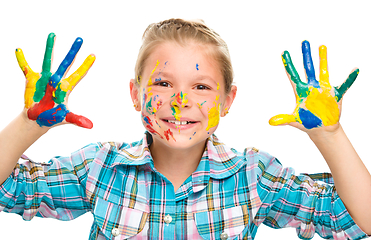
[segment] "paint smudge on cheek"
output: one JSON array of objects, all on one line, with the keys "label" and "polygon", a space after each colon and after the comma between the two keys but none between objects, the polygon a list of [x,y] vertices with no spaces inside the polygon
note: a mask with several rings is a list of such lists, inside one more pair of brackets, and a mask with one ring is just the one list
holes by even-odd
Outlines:
[{"label": "paint smudge on cheek", "polygon": [[202,104],[198,103],[197,104],[201,110],[203,104],[207,102],[205,100],[204,102],[200,103]]},{"label": "paint smudge on cheek", "polygon": [[172,131],[169,129],[165,131],[164,130],[164,135],[166,138],[168,142],[170,139],[170,135],[175,142],[176,140],[173,135]]},{"label": "paint smudge on cheek", "polygon": [[218,82],[217,84],[217,90],[221,89],[220,88],[220,84]]},{"label": "paint smudge on cheek", "polygon": [[[210,128],[215,127],[218,125],[220,118],[220,102],[218,105],[215,101],[214,104],[215,106],[210,109],[209,108],[208,117],[208,125],[206,129],[207,132]],[[219,95],[217,96],[216,97],[216,102],[219,98]]]},{"label": "paint smudge on cheek", "polygon": [[198,72],[199,69],[199,65],[200,64],[196,63],[196,68]]}]

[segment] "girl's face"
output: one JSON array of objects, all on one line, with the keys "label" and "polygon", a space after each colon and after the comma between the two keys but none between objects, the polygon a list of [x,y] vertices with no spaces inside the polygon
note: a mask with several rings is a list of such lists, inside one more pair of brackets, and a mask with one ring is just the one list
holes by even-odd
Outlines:
[{"label": "girl's face", "polygon": [[158,142],[177,149],[185,149],[200,144],[204,144],[206,139],[216,130],[219,122],[220,116],[225,116],[231,105],[236,93],[236,87],[233,86],[231,93],[227,95],[225,93],[225,83],[218,62],[205,53],[213,50],[210,46],[195,44],[191,42],[184,47],[174,42],[165,42],[155,48],[147,60],[143,71],[143,75],[139,77],[141,81],[140,88],[135,85],[136,80],[132,79],[130,85],[132,98],[137,110],[141,112],[141,119],[146,129],[152,134],[154,143]]}]

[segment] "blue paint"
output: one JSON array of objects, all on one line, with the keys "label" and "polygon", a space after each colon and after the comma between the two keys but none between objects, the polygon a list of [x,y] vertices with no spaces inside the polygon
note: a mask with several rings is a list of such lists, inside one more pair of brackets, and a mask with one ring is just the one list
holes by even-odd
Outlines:
[{"label": "blue paint", "polygon": [[200,64],[196,63],[196,69],[199,70],[199,65]]},{"label": "blue paint", "polygon": [[70,50],[62,62],[59,66],[57,70],[50,78],[50,83],[55,89],[57,86],[57,85],[63,77],[65,73],[68,68],[72,63],[76,55],[80,49],[83,42],[82,38],[77,38],[73,44]]},{"label": "blue paint", "polygon": [[317,81],[315,76],[315,72],[311,55],[311,51],[309,42],[306,40],[302,42],[302,46],[303,62],[307,77],[308,81],[308,84],[314,87],[318,88],[320,87],[318,81]]},{"label": "blue paint", "polygon": [[193,134],[193,137],[196,133],[195,131]]},{"label": "blue paint", "polygon": [[155,95],[153,101],[157,101],[156,100],[159,96],[160,95]]},{"label": "blue paint", "polygon": [[144,117],[144,120],[147,124],[152,125],[148,117],[146,117],[148,116]]},{"label": "blue paint", "polygon": [[316,116],[311,112],[308,110],[302,109],[304,108],[299,108],[299,111],[298,111],[300,119],[301,119],[302,123],[303,124],[305,128],[310,129],[315,128],[313,127],[318,127],[322,125],[322,120]]},{"label": "blue paint", "polygon": [[40,127],[45,126],[50,127],[56,124],[60,123],[64,120],[67,113],[69,112],[64,104],[59,104],[59,105],[53,108],[43,112],[39,115],[36,121],[39,125]]},{"label": "blue paint", "polygon": [[161,81],[161,76],[160,78],[156,78],[155,81],[156,82]]}]

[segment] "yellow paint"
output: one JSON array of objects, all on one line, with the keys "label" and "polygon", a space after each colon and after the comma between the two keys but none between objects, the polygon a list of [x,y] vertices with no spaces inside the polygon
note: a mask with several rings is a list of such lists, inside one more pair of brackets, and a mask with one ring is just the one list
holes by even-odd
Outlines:
[{"label": "yellow paint", "polygon": [[328,89],[324,88],[321,92],[316,88],[310,86],[310,93],[307,98],[305,104],[306,108],[322,120],[324,126],[328,126],[336,124],[339,120],[340,115],[340,111],[337,102]]},{"label": "yellow paint", "polygon": [[155,68],[153,69],[149,78],[148,85],[149,86],[151,86],[153,84],[152,81],[152,76],[154,73],[160,62],[157,60]]},{"label": "yellow paint", "polygon": [[23,71],[26,78],[26,86],[24,98],[25,98],[25,108],[30,108],[34,101],[33,100],[34,94],[36,90],[36,84],[38,80],[41,76],[39,73],[35,73],[30,67],[25,59],[23,52],[21,49],[17,49],[16,52],[16,57],[19,65],[22,70]]},{"label": "yellow paint", "polygon": [[197,104],[201,110],[202,107],[200,103],[197,103]]},{"label": "yellow paint", "polygon": [[319,49],[320,63],[319,82],[321,88],[324,89],[331,89],[331,86],[329,82],[329,75],[327,67],[328,66],[327,57],[327,50],[326,46],[322,45]]},{"label": "yellow paint", "polygon": [[181,97],[181,106],[184,107],[188,102],[188,98],[186,98],[187,93],[185,93],[181,95],[183,95],[182,99]]},{"label": "yellow paint", "polygon": [[174,114],[173,114],[176,120],[180,121],[181,115],[180,116],[181,112],[178,105],[177,105],[176,101],[172,101],[171,104],[175,112]]},{"label": "yellow paint", "polygon": [[217,84],[217,90],[221,89],[220,88],[220,84],[218,82]]},{"label": "yellow paint", "polygon": [[218,125],[220,118],[220,103],[217,105],[214,101],[215,106],[213,107],[209,110],[208,119],[208,125],[206,129],[207,132],[210,128],[215,127]]},{"label": "yellow paint", "polygon": [[269,124],[275,126],[285,124],[287,124],[291,122],[295,122],[296,120],[294,115],[284,114],[280,114],[273,117],[269,120]]},{"label": "yellow paint", "polygon": [[61,81],[60,87],[62,91],[67,92],[67,91],[71,91],[86,74],[94,62],[96,58],[94,55],[89,55],[80,67],[72,74],[67,78]]},{"label": "yellow paint", "polygon": [[283,56],[283,55],[281,55],[283,63],[286,68],[287,65],[286,61]]}]

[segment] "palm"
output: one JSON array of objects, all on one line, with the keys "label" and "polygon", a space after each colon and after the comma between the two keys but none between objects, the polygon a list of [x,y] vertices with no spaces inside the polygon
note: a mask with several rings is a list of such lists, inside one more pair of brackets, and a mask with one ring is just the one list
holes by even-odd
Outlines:
[{"label": "palm", "polygon": [[52,32],[48,37],[43,64],[41,73],[35,73],[28,64],[25,59],[21,49],[16,49],[16,56],[20,67],[24,73],[26,78],[25,103],[25,109],[27,109],[27,115],[29,119],[37,122],[41,126],[51,127],[64,122],[72,123],[85,128],[92,128],[93,124],[90,120],[82,116],[76,115],[68,110],[67,103],[68,97],[70,93],[80,80],[83,78],[94,62],[96,56],[92,55],[88,56],[82,65],[72,74],[67,78],[63,79],[64,75],[66,74],[82,44],[82,38],[77,38],[65,58],[60,65],[57,71],[53,75],[50,71],[51,68],[53,48],[55,39],[55,36]]},{"label": "palm", "polygon": [[358,69],[353,70],[345,82],[339,87],[332,87],[329,82],[329,76],[327,68],[327,50],[325,46],[321,46],[319,50],[320,60],[320,74],[319,81],[316,80],[315,73],[311,56],[309,41],[303,41],[302,46],[303,57],[304,63],[304,67],[306,71],[307,83],[301,81],[299,76],[291,60],[289,53],[286,51],[282,54],[282,58],[286,71],[294,90],[296,98],[296,107],[293,114],[280,114],[273,117],[269,121],[271,125],[278,125],[295,123],[299,123],[299,128],[308,129],[334,125],[338,123],[340,117],[341,107],[341,100],[343,96],[355,80],[359,72]]}]

